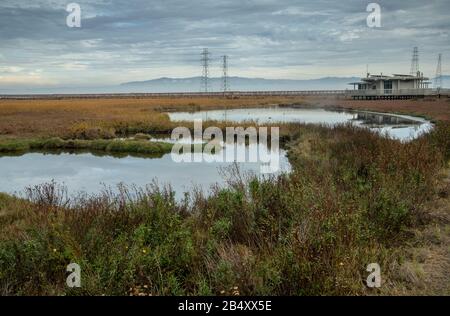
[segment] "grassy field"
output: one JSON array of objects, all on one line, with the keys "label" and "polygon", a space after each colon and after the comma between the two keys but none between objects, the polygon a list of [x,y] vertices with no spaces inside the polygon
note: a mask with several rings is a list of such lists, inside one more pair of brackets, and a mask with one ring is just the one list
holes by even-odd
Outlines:
[{"label": "grassy field", "polygon": [[[303,295],[450,294],[448,270],[449,238],[449,198],[448,171],[450,155],[450,123],[440,121],[432,133],[408,143],[383,138],[369,131],[347,126],[331,128],[307,125],[291,125],[283,127],[291,140],[286,144],[293,169],[291,174],[263,181],[242,174],[236,169],[230,171],[228,189],[214,189],[210,198],[194,190],[182,201],[176,201],[172,190],[151,186],[139,189],[122,187],[121,193],[106,192],[96,196],[81,196],[69,198],[64,188],[52,183],[27,189],[27,200],[0,194],[0,295]],[[135,114],[123,114],[130,105],[121,105],[123,100],[114,101],[117,105],[109,107],[101,102],[92,111],[86,103],[75,108],[74,101],[63,101],[57,111],[54,101],[33,111],[31,104],[2,103],[0,113],[7,113],[18,122],[3,138],[16,141],[30,135],[63,137],[58,142],[66,143],[64,136],[74,127],[68,123],[79,119],[74,113],[84,113],[85,117],[75,124],[106,124],[104,128],[111,128],[109,120],[127,129],[141,123],[148,127],[151,118],[162,109],[176,109],[179,100],[166,100],[164,106],[154,101],[144,104],[137,100]],[[78,262],[82,268],[82,289],[68,289],[65,285],[66,275],[65,268],[71,262]],[[367,264],[377,262],[382,268],[383,283],[381,289],[368,289],[365,285]],[[67,122],[54,130],[42,123],[29,127],[21,121],[21,110],[25,120],[48,115],[58,122],[67,115]],[[220,106],[209,101],[204,106],[210,108]],[[228,100],[237,106],[244,100]],[[276,101],[264,99],[266,105]],[[138,114],[153,111],[147,116]]]},{"label": "grassy field", "polygon": [[[165,112],[172,111],[193,111],[205,109],[226,108],[239,108],[244,106],[272,106],[278,104],[301,104],[302,99],[289,97],[283,98],[264,97],[260,98],[241,98],[237,99],[217,98],[174,98],[119,99],[45,100],[0,100],[0,154],[22,152],[28,150],[63,149],[75,150],[88,149],[116,153],[162,154],[170,151],[165,143],[154,143],[130,141],[120,142],[112,140],[119,137],[131,137],[143,133],[147,134],[170,135],[173,129],[179,126],[184,126],[193,129],[193,122],[171,122]],[[215,126],[225,129],[226,123],[210,121],[203,124],[205,129],[209,126]],[[290,130],[295,127],[286,125],[283,129],[282,141],[290,135]],[[253,123],[240,124],[245,127]]]},{"label": "grassy field", "polygon": [[0,100],[0,139],[13,138],[56,137],[86,139],[111,138],[120,135],[142,132],[148,132],[170,133],[175,126],[163,112],[180,110],[187,111],[220,108],[236,108],[248,106],[267,106],[286,103],[290,104],[301,102],[301,98],[261,97],[263,98],[241,98],[237,99],[215,98],[174,98],[119,99],[53,100]]}]

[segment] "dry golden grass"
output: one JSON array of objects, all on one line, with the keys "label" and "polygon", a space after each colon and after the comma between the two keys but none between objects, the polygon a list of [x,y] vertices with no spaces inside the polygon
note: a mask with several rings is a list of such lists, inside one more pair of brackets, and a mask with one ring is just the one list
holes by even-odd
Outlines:
[{"label": "dry golden grass", "polygon": [[286,103],[290,104],[302,102],[303,98],[295,97],[258,97],[229,99],[217,97],[218,98],[150,98],[110,99],[75,99],[53,100],[0,100],[0,138],[33,137],[78,136],[77,133],[83,133],[87,129],[102,128],[99,136],[108,136],[110,128],[122,128],[145,125],[151,130],[168,130],[172,127],[167,116],[160,112],[182,110],[188,111],[218,108],[233,108],[259,106],[266,106]]}]

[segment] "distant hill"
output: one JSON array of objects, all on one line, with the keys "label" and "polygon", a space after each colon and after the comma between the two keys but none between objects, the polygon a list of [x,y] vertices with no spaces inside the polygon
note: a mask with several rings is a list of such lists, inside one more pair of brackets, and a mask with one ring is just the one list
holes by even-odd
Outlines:
[{"label": "distant hill", "polygon": [[[356,77],[327,77],[318,79],[306,80],[272,79],[233,77],[229,77],[229,90],[242,91],[269,91],[292,90],[332,90],[351,89],[348,83],[360,80]],[[201,77],[179,78],[167,78],[162,78],[144,81],[129,82],[121,84],[121,90],[125,89],[131,92],[198,92],[201,87]],[[210,78],[209,83],[209,91],[221,91],[222,83],[222,78]]]},{"label": "distant hill", "polygon": [[[14,87],[0,86],[0,94],[21,94],[82,93],[113,93],[178,92],[199,92],[201,88],[201,77],[179,78],[165,78],[142,81],[127,82],[119,85],[97,86],[42,86],[36,87],[20,86]],[[326,77],[317,79],[303,80],[273,79],[234,77],[229,77],[229,90],[233,91],[264,91],[309,90],[341,90],[354,88],[347,83],[361,80],[357,77]],[[210,78],[210,84],[209,91],[218,92],[222,90],[222,78]],[[443,75],[443,88],[450,88],[450,75]],[[430,82],[434,83],[434,78],[430,78]],[[432,83],[429,87],[433,87]]]},{"label": "distant hill", "polygon": [[[443,75],[442,78],[442,83],[443,87],[448,89],[449,87],[450,89],[450,76],[448,75]],[[433,79],[429,79],[431,80],[429,81],[433,83],[430,87],[434,87],[434,83],[435,78],[431,78]]]}]

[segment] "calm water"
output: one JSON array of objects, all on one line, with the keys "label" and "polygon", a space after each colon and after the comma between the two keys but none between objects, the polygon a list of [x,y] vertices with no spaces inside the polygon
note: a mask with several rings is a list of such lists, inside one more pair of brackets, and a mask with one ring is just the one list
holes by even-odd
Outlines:
[{"label": "calm water", "polygon": [[[194,186],[202,188],[206,193],[212,184],[224,185],[230,171],[234,167],[233,163],[222,162],[174,163],[170,153],[158,158],[127,157],[119,158],[108,156],[97,156],[91,153],[63,153],[55,154],[29,153],[19,157],[0,156],[0,191],[10,193],[21,193],[26,187],[50,182],[54,179],[57,183],[66,185],[70,193],[84,192],[93,193],[99,193],[106,187],[117,188],[117,183],[123,183],[127,185],[136,185],[142,187],[155,181],[160,185],[166,185],[170,184],[180,198]],[[260,174],[261,163],[253,163],[247,162],[238,164],[242,173]],[[286,156],[286,152],[282,150],[280,154],[280,172],[290,172],[290,165]],[[223,150],[215,156],[224,155]],[[248,153],[248,148],[243,146]],[[195,156],[202,155],[196,153]]]},{"label": "calm water", "polygon": [[180,112],[168,113],[172,121],[193,121],[194,119],[213,120],[225,120],[233,122],[237,122],[254,121],[260,123],[288,123],[293,122],[331,125],[352,122],[357,125],[369,127],[393,138],[406,141],[416,138],[421,134],[428,131],[432,128],[432,124],[423,119],[409,116],[399,115],[391,115],[368,112],[332,111],[318,108],[314,109],[308,108],[283,108],[276,107],[272,108],[265,108],[219,110],[192,112]]},{"label": "calm water", "polygon": [[[182,197],[184,192],[189,191],[194,186],[207,190],[213,184],[225,185],[224,170],[231,168],[233,163],[220,162],[209,163],[205,162],[195,163],[175,163],[170,154],[155,158],[98,156],[92,153],[30,153],[20,156],[0,156],[0,192],[19,193],[26,187],[52,181],[66,185],[70,193],[76,193],[82,191],[90,193],[98,193],[106,187],[115,187],[119,183],[130,185],[144,186],[155,181],[161,185],[169,184],[176,190],[178,198]],[[333,112],[320,109],[311,109],[274,108],[272,109],[250,109],[188,113],[170,113],[171,120],[191,120],[198,118],[240,122],[251,119],[261,123],[268,122],[296,122],[330,124],[350,122],[356,124],[370,127],[396,138],[406,141],[428,130],[432,125],[420,119],[403,116],[376,115],[372,113]],[[244,172],[250,172],[259,175],[261,163],[239,163],[240,169]],[[290,167],[285,151],[280,151],[280,172],[290,172]],[[223,155],[223,151],[216,154]]]}]

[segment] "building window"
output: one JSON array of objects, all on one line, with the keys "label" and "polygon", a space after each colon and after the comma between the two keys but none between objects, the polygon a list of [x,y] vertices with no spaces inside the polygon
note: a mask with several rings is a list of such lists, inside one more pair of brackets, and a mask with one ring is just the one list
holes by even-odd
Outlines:
[{"label": "building window", "polygon": [[385,81],[383,82],[384,84],[384,93],[387,94],[391,94],[392,92],[392,81]]},{"label": "building window", "polygon": [[387,90],[392,90],[392,81],[385,81],[384,84],[384,89]]}]

